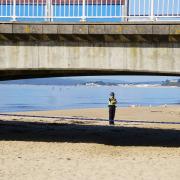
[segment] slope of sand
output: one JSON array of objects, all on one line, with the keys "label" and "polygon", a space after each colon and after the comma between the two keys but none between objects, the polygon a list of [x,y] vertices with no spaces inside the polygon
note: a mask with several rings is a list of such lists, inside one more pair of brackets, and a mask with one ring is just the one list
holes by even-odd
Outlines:
[{"label": "slope of sand", "polygon": [[80,179],[86,180],[103,179],[107,180],[114,179],[164,179],[180,179],[180,106],[173,107],[151,107],[117,108],[116,119],[120,120],[116,122],[116,126],[108,126],[107,117],[108,116],[107,109],[90,109],[72,110],[29,112],[15,113],[19,116],[10,115],[6,116],[0,115],[0,179],[18,179],[16,180],[26,179]]}]

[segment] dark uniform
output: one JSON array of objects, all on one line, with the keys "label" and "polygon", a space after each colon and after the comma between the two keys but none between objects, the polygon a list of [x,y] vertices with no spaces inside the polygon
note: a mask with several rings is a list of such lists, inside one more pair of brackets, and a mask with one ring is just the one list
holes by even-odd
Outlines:
[{"label": "dark uniform", "polygon": [[108,104],[109,110],[109,123],[110,125],[114,125],[114,119],[115,115],[116,107],[117,102],[114,96],[114,93],[109,94],[112,96],[109,98],[109,106]]}]

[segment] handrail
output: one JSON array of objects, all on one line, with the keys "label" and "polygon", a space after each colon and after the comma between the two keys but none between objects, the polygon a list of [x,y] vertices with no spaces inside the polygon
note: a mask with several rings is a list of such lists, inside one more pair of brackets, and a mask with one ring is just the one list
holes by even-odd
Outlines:
[{"label": "handrail", "polygon": [[111,22],[117,21],[162,21],[176,21],[174,20],[180,21],[180,0],[0,0],[0,21],[25,21],[29,20],[34,21],[59,21],[63,20],[74,21],[80,20],[87,21],[85,20],[98,21],[96,20],[107,21],[108,18]]}]

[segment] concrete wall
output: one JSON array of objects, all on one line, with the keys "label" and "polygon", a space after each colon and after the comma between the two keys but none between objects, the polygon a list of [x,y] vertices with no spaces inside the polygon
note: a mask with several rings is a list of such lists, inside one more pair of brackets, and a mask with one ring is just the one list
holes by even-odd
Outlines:
[{"label": "concrete wall", "polygon": [[[10,79],[36,77],[56,76],[77,75],[91,75],[114,74],[141,74],[174,75],[180,75],[180,44],[178,38],[180,37],[175,35],[171,37],[171,42],[169,36],[159,35],[159,39],[151,40],[152,36],[144,36],[142,28],[144,26],[140,25],[141,33],[137,33],[125,36],[117,36],[117,34],[113,34],[112,36],[107,36],[111,41],[105,41],[100,38],[102,36],[92,36],[86,35],[82,37],[77,32],[75,37],[67,35],[63,36],[64,40],[59,40],[58,35],[54,36],[46,36],[46,37],[35,34],[28,34],[28,36],[23,36],[24,29],[20,29],[20,36],[16,33],[11,36],[11,32],[3,33],[1,28],[1,37],[7,38],[0,41],[0,79]],[[145,25],[153,28],[153,25]],[[123,39],[129,39],[125,43]],[[148,27],[144,28],[149,32]],[[178,33],[177,28],[174,32]],[[161,27],[165,27],[164,23]],[[139,31],[136,26],[136,31]],[[157,30],[156,36],[159,32]],[[104,37],[108,34],[104,34]]]},{"label": "concrete wall", "polygon": [[0,70],[11,69],[36,69],[34,70],[47,69],[51,70],[54,69],[59,69],[94,70],[123,71],[146,72],[159,73],[180,74],[180,43],[159,43],[155,44],[145,43],[97,43],[95,44],[82,42],[80,43],[59,43],[52,41],[29,44],[31,43],[22,42],[14,43],[5,43],[0,45]]},{"label": "concrete wall", "polygon": [[131,22],[115,23],[109,22],[111,23],[87,23],[55,23],[51,22],[51,23],[46,22],[38,23],[19,23],[21,22],[14,23],[10,22],[6,23],[0,22],[0,34],[54,34],[106,34],[121,34],[126,35],[130,34],[135,35],[139,34],[143,35],[180,35],[180,22],[177,22],[173,21],[171,22]]}]

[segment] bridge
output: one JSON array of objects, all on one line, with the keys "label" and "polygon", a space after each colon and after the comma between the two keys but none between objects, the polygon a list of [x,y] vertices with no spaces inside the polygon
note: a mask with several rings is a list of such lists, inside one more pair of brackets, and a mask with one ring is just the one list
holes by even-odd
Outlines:
[{"label": "bridge", "polygon": [[[168,1],[170,6],[163,9],[159,7],[157,11],[158,2],[164,2],[167,0],[148,0],[149,4],[144,0],[137,0],[123,1],[119,0],[107,1],[86,1],[62,1],[46,1],[42,0],[30,1],[30,5],[25,1],[7,0],[9,1],[0,0],[0,80],[42,77],[67,76],[86,75],[144,75],[180,75],[180,18],[179,14],[180,8],[180,0]],[[101,9],[93,9],[92,14],[94,11],[103,12],[96,16],[92,16],[88,13],[90,10],[87,6],[97,6]],[[32,9],[36,7],[39,13],[39,6],[45,5],[47,12],[41,16]],[[132,2],[140,2],[138,15],[135,9],[134,16],[132,16]],[[103,14],[106,10],[106,6],[114,6],[113,14]],[[53,7],[53,13],[48,14],[50,9],[48,9],[47,2]],[[78,15],[75,10],[77,7],[82,8]],[[116,8],[121,6],[121,10],[119,16]],[[26,14],[26,6],[29,7],[29,14]],[[4,6],[11,9],[11,11],[5,11]],[[95,22],[90,20],[90,16],[95,18]],[[147,12],[148,7],[151,7],[151,11]],[[70,11],[70,17],[65,13]],[[66,22],[59,21],[66,18]],[[83,15],[83,5],[85,7]],[[72,14],[74,6],[74,16]],[[101,18],[101,22],[96,21]],[[146,2],[149,5],[142,4]],[[145,8],[142,12],[142,6]],[[63,17],[61,13],[66,14]],[[20,13],[22,10],[25,14]],[[65,8],[63,12],[61,8]],[[115,19],[119,19],[118,23]],[[26,20],[29,16],[29,21]],[[109,17],[109,22],[106,21]],[[55,8],[56,6],[61,9]],[[176,5],[176,8],[172,8]]]}]

